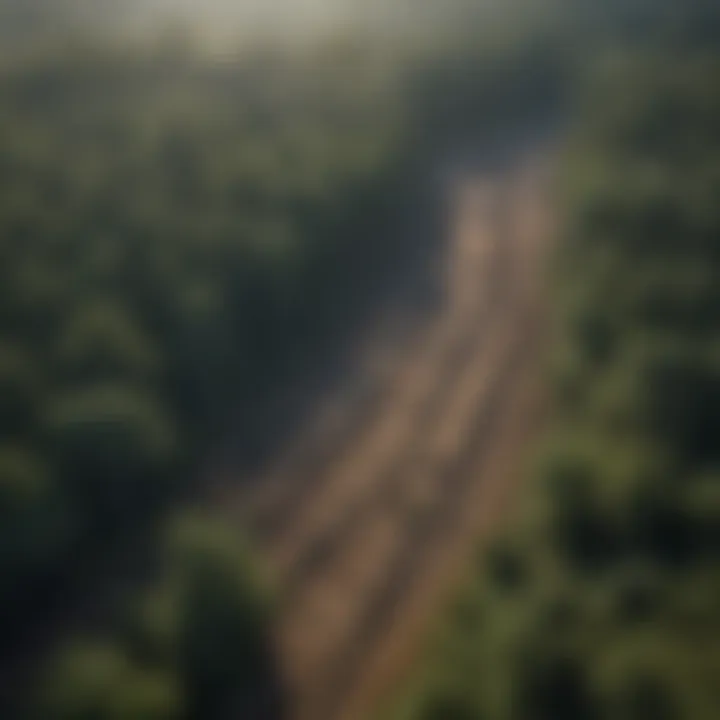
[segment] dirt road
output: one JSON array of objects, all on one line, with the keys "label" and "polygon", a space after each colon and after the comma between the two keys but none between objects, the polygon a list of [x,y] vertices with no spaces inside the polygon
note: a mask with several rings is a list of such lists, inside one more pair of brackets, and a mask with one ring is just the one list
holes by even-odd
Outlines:
[{"label": "dirt road", "polygon": [[452,193],[444,268],[446,293],[441,307],[410,332],[386,334],[357,355],[361,390],[328,397],[288,449],[234,500],[243,510],[279,586],[282,606],[276,635],[285,676],[291,695],[292,720],[350,720],[371,712],[372,702],[400,676],[416,650],[429,621],[471,557],[478,537],[492,528],[518,475],[522,453],[538,421],[540,395],[536,373],[542,336],[542,260],[549,230],[547,165],[540,153],[491,172],[476,171],[456,180]]}]

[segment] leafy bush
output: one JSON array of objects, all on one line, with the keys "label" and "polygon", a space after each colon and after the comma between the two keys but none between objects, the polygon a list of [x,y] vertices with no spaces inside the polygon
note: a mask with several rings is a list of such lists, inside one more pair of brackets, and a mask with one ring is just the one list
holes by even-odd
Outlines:
[{"label": "leafy bush", "polygon": [[111,645],[92,643],[70,645],[61,651],[48,672],[48,678],[37,708],[37,718],[53,718],[57,720],[175,720],[183,716],[181,696],[172,678],[162,673],[136,666],[122,650]]},{"label": "leafy bush", "polygon": [[271,673],[271,654],[268,630],[270,611],[269,596],[263,588],[249,555],[236,533],[216,519],[186,516],[173,523],[166,542],[163,572],[157,586],[145,600],[142,607],[139,640],[144,652],[156,657],[175,669],[186,694],[192,717],[218,717],[228,708],[258,696]]}]

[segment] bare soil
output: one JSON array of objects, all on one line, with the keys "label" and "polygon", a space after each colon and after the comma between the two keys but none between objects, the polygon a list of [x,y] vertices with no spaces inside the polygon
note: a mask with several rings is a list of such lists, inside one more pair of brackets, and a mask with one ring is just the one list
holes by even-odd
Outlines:
[{"label": "bare soil", "polygon": [[358,349],[352,388],[340,388],[324,397],[311,421],[253,481],[231,484],[219,500],[248,523],[280,590],[281,610],[277,626],[277,642],[292,720],[352,720],[370,715],[377,699],[396,683],[413,659],[432,619],[471,561],[478,541],[496,527],[521,474],[522,457],[541,419],[542,395],[538,372],[544,336],[542,270],[551,223],[547,156],[539,151],[496,170],[476,170],[456,179],[451,194],[443,267],[445,295],[440,307],[410,329],[391,324]]}]

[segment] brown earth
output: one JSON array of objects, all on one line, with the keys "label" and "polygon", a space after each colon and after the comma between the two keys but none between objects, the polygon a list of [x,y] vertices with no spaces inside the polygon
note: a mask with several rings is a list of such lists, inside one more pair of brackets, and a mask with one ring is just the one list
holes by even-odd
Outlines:
[{"label": "brown earth", "polygon": [[477,542],[495,526],[519,476],[524,452],[540,422],[542,401],[538,372],[543,339],[542,270],[550,227],[548,165],[544,153],[536,153],[499,170],[466,174],[452,190],[445,263],[445,297],[441,307],[410,331],[399,327],[380,333],[357,353],[363,392],[330,394],[320,405],[314,419],[261,474],[221,501],[245,516],[280,590],[281,610],[277,628],[277,642],[293,720],[351,720],[371,714],[375,701],[396,683],[415,656],[431,620],[472,559]]}]

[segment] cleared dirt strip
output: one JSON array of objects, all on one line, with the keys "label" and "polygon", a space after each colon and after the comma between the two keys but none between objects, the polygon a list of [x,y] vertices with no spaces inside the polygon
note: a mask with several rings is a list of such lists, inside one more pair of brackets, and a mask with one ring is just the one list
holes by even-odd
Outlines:
[{"label": "cleared dirt strip", "polygon": [[236,500],[277,580],[282,597],[277,641],[290,698],[291,720],[356,720],[401,675],[433,615],[471,556],[475,541],[494,525],[517,477],[519,460],[537,422],[540,397],[537,369],[543,336],[541,271],[550,222],[547,172],[539,158],[527,158],[497,173],[478,173],[459,182],[453,195],[445,267],[446,294],[442,306],[409,332],[385,333],[359,355],[351,386],[324,400],[314,421],[263,475],[244,485]]}]

